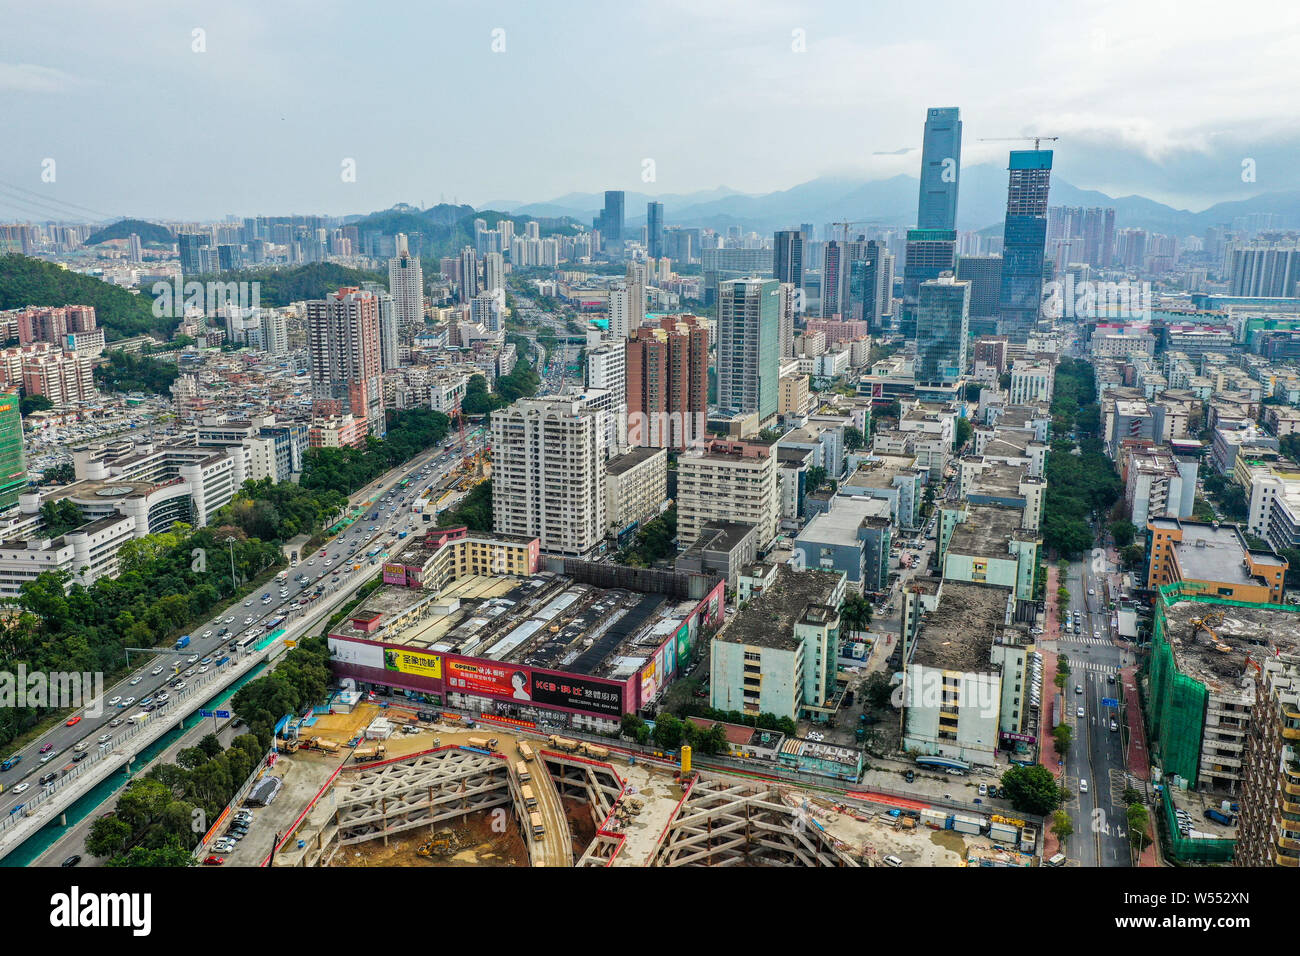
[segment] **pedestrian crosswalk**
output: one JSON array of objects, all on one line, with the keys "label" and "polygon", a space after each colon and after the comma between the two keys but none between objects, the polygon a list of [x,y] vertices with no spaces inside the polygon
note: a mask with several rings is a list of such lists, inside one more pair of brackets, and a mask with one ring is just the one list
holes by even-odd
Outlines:
[{"label": "pedestrian crosswalk", "polygon": [[1090,661],[1083,661],[1072,658],[1070,662],[1071,674],[1082,670],[1103,675],[1120,673],[1117,665],[1104,664]]},{"label": "pedestrian crosswalk", "polygon": [[1081,644],[1086,644],[1098,646],[1113,646],[1110,640],[1103,638],[1097,638],[1081,636],[1068,635],[1059,639],[1061,643],[1066,644],[1070,643]]}]

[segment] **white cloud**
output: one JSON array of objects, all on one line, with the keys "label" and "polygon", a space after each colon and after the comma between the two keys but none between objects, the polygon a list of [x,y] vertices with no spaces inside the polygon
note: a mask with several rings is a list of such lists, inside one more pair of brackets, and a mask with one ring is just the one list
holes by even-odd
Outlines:
[{"label": "white cloud", "polygon": [[0,62],[0,91],[22,93],[54,93],[65,92],[79,80],[71,74],[57,69],[33,64]]}]

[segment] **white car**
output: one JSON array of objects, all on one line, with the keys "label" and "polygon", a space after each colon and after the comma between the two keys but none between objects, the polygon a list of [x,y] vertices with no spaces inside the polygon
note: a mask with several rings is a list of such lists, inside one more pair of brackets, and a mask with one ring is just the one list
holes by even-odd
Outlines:
[{"label": "white car", "polygon": [[211,637],[213,632],[210,628],[203,633],[202,638],[206,639]]},{"label": "white car", "polygon": [[1079,784],[1079,793],[1088,793],[1088,781],[1085,779],[1080,779]]},{"label": "white car", "polygon": [[121,702],[122,698],[119,696],[114,696],[107,702],[109,707],[113,707],[118,706]]},{"label": "white car", "polygon": [[30,788],[30,785],[26,783],[21,783],[15,786],[11,792],[15,794],[20,794],[24,792]]},{"label": "white car", "polygon": [[1077,707],[1076,715],[1078,718],[1082,718],[1086,715],[1083,706]]},{"label": "white car", "polygon": [[152,676],[157,676],[162,673],[164,669],[162,665],[159,665],[154,668],[150,672]]},{"label": "white car", "polygon": [[1095,591],[1093,588],[1089,588],[1088,591],[1089,596],[1091,596],[1095,595]]},{"label": "white car", "polygon": [[142,681],[143,677],[142,676],[138,676],[129,681],[129,685],[133,686],[137,685]]},{"label": "white car", "polygon": [[251,599],[244,601],[244,606],[247,607],[251,607],[253,602],[252,603],[252,599]]},{"label": "white car", "polygon": [[127,697],[121,702],[120,706],[124,708],[128,707],[134,703],[135,703],[136,699],[135,697]]}]

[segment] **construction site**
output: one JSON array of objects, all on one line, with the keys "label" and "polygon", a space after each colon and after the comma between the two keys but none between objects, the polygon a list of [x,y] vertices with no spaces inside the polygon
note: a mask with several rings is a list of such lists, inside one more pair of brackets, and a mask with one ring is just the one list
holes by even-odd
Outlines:
[{"label": "construction site", "polygon": [[718,866],[1033,865],[1034,831],[1026,830],[1030,851],[1019,851],[1014,828],[1008,842],[944,827],[944,815],[922,804],[864,793],[838,799],[772,779],[756,779],[693,769],[688,753],[683,764],[646,759],[591,742],[443,714],[425,722],[364,702],[347,713],[318,715],[277,740],[281,750],[273,771],[284,781],[286,796],[259,813],[258,826],[272,828],[277,849],[262,862],[273,866],[536,866]]}]

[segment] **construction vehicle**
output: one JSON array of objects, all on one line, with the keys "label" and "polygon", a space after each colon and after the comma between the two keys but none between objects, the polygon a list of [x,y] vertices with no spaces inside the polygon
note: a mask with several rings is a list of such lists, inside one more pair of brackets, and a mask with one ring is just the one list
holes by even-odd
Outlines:
[{"label": "construction vehicle", "polygon": [[517,749],[520,756],[526,761],[531,762],[534,758],[534,754],[532,749],[527,742],[520,740],[517,744]]},{"label": "construction vehicle", "polygon": [[498,740],[494,738],[484,738],[471,736],[466,741],[466,745],[474,748],[492,752],[496,751],[498,744]]},{"label": "construction vehicle", "polygon": [[276,738],[275,743],[276,749],[283,753],[292,754],[296,752],[301,746],[301,741],[296,738]]},{"label": "construction vehicle", "polygon": [[521,785],[521,795],[526,808],[533,809],[537,807],[538,802],[531,788],[527,785]]},{"label": "construction vehicle", "polygon": [[606,748],[588,743],[583,743],[580,748],[580,752],[589,757],[602,760],[607,759],[610,755],[610,751]]},{"label": "construction vehicle", "polygon": [[443,856],[452,855],[459,847],[459,842],[453,831],[445,831],[432,835],[430,839],[419,845],[416,850],[417,854],[422,857]]},{"label": "construction vehicle", "polygon": [[338,743],[330,739],[319,737],[312,737],[306,745],[308,749],[314,750],[319,752],[334,753],[338,751],[339,747]]},{"label": "construction vehicle", "polygon": [[577,752],[582,745],[580,741],[562,737],[555,735],[551,735],[548,739],[549,743],[554,747],[560,750],[571,753]]},{"label": "construction vehicle", "polygon": [[521,782],[528,782],[531,778],[525,762],[521,760],[515,762],[515,770],[518,777]]},{"label": "construction vehicle", "polygon": [[542,818],[539,812],[533,812],[529,814],[529,821],[532,831],[534,840],[539,841],[543,839],[545,835],[545,830]]},{"label": "construction vehicle", "polygon": [[359,748],[355,751],[353,756],[355,762],[361,762],[383,758],[386,754],[386,746],[381,743],[371,747]]},{"label": "construction vehicle", "polygon": [[1193,641],[1201,629],[1206,631],[1214,648],[1221,653],[1230,653],[1232,649],[1230,645],[1221,640],[1214,627],[1221,626],[1225,616],[1225,612],[1221,609],[1209,613],[1199,618],[1191,619]]}]

